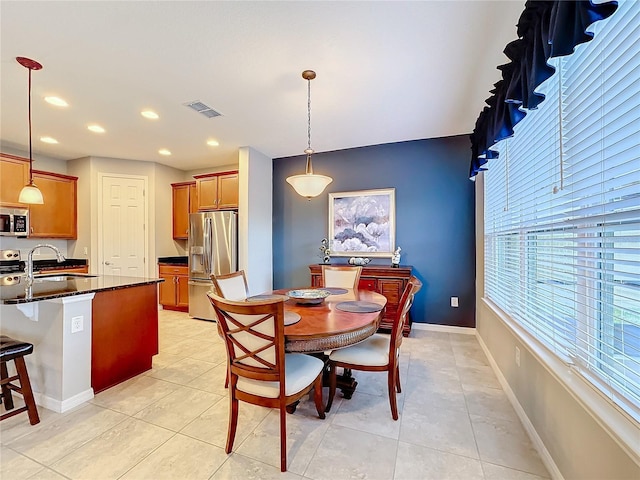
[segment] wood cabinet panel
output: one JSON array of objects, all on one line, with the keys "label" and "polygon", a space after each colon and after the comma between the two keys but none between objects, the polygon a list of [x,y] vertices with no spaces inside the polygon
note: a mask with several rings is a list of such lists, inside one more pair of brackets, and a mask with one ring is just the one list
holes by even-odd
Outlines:
[{"label": "wood cabinet panel", "polygon": [[166,280],[159,284],[159,302],[165,309],[169,310],[188,311],[188,266],[159,264],[159,277]]},{"label": "wood cabinet panel", "polygon": [[33,176],[34,182],[42,192],[44,199],[44,205],[30,205],[30,238],[60,238],[73,239],[77,238],[77,177],[41,171],[33,170]]},{"label": "wood cabinet panel", "polygon": [[198,210],[203,211],[238,208],[238,191],[239,179],[237,170],[228,172],[221,172],[194,176],[196,183]]},{"label": "wood cabinet panel", "polygon": [[39,271],[40,274],[59,273],[88,273],[88,266],[81,266],[83,267],[63,268],[51,268],[40,270]]},{"label": "wood cabinet panel", "polygon": [[23,158],[5,154],[0,154],[0,203],[11,205],[19,205],[23,207],[25,205],[18,202],[19,194],[21,190],[29,181],[29,160]]},{"label": "wood cabinet panel", "polygon": [[[412,274],[412,266],[402,266],[398,268],[381,266],[374,266],[368,265],[363,267],[359,283],[359,288],[375,291],[383,295],[387,298],[387,303],[382,321],[379,329],[385,331],[390,331],[393,325],[401,296]],[[317,287],[322,286],[322,265],[319,264],[309,265],[312,286]],[[403,331],[403,336],[408,336],[411,330],[411,317],[409,316]]]},{"label": "wood cabinet panel", "polygon": [[185,182],[181,183],[176,183],[172,184],[172,213],[173,225],[172,232],[174,239],[187,239],[189,227],[189,215],[192,211],[191,202],[192,204],[192,191],[195,191],[195,182]]},{"label": "wood cabinet panel", "polygon": [[145,285],[106,291],[96,292],[92,305],[92,329],[91,384],[95,394],[150,369],[152,365],[152,356],[158,353],[158,326],[157,293],[155,284]]}]

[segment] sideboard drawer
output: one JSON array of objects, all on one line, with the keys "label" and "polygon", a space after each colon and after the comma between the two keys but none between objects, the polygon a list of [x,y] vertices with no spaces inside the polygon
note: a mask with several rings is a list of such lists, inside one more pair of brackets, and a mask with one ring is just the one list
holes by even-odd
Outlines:
[{"label": "sideboard drawer", "polygon": [[365,290],[376,291],[377,286],[376,283],[376,279],[368,278],[361,278],[359,281],[358,287]]}]

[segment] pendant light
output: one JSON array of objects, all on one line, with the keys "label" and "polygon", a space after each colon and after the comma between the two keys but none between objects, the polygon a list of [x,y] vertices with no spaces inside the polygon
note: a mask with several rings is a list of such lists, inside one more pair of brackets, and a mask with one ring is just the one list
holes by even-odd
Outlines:
[{"label": "pendant light", "polygon": [[319,175],[313,173],[312,161],[311,156],[315,151],[311,148],[311,111],[310,88],[310,82],[316,77],[316,73],[311,70],[306,70],[302,72],[302,76],[308,83],[308,148],[303,151],[307,154],[305,174],[290,176],[286,180],[295,190],[298,194],[309,199],[317,196],[321,194],[329,183],[333,181],[331,177]]},{"label": "pendant light", "polygon": [[32,166],[33,162],[32,155],[31,113],[31,70],[41,70],[43,65],[31,59],[23,57],[15,57],[19,64],[28,69],[29,73],[28,91],[29,93],[28,112],[29,126],[29,182],[20,192],[18,202],[28,204],[43,204],[44,201],[42,193],[34,183],[33,180],[33,170]]}]

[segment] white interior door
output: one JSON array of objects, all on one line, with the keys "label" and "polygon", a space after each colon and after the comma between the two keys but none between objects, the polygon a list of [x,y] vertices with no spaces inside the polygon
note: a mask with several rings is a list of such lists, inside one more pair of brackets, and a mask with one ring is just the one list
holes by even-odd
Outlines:
[{"label": "white interior door", "polygon": [[101,263],[101,273],[108,275],[119,275],[139,277],[146,277],[146,260],[147,245],[146,230],[147,209],[145,193],[147,181],[145,177],[124,176],[112,174],[103,174],[101,180],[101,215],[99,219],[100,241],[99,247]]}]

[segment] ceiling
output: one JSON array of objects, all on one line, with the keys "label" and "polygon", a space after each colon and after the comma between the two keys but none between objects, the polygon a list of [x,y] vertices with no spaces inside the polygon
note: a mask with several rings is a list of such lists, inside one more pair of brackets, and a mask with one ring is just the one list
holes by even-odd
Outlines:
[{"label": "ceiling", "polygon": [[[237,163],[238,147],[249,146],[272,158],[300,155],[307,146],[307,84],[300,73],[307,68],[318,72],[311,84],[311,146],[318,152],[369,145],[470,133],[493,84],[501,77],[496,66],[507,61],[501,50],[516,37],[515,24],[524,7],[524,1],[416,1],[412,2],[248,1],[140,1],[43,2],[2,0],[0,7],[1,81],[1,147],[28,152],[28,71],[14,60],[21,55],[41,62],[43,69],[32,73],[33,153],[64,160],[88,156],[153,161],[187,171]],[[198,99],[223,115],[209,119],[183,105]],[[68,108],[53,107],[42,100],[48,94],[67,99]],[[153,108],[161,118],[153,121],[141,117],[140,110]],[[103,135],[87,131],[88,123],[98,123],[107,130]],[[58,145],[47,145],[38,140],[45,135],[58,139]],[[172,151],[170,158],[157,154],[160,147]],[[211,137],[221,144],[213,148],[205,143]]]}]

